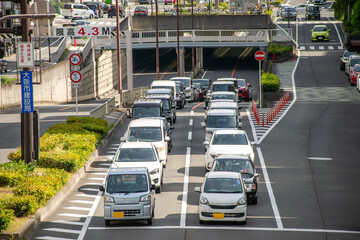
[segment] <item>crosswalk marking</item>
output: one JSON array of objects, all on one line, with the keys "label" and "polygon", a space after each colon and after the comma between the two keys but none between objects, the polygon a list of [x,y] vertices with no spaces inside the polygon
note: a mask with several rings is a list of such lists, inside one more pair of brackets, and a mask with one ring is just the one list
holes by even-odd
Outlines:
[{"label": "crosswalk marking", "polygon": [[81,231],[77,230],[64,229],[58,228],[44,228],[46,229],[42,229],[46,231],[51,231],[58,232],[67,233],[80,234]]},{"label": "crosswalk marking", "polygon": [[300,46],[300,50],[305,50],[305,46]]},{"label": "crosswalk marking", "polygon": [[332,46],[328,46],[329,50],[333,50],[335,48]]},{"label": "crosswalk marking", "polygon": [[73,201],[68,201],[74,203],[87,204],[91,204],[95,203],[91,201],[77,200],[71,200]]},{"label": "crosswalk marking", "polygon": [[319,46],[319,50],[324,50],[324,46]]},{"label": "crosswalk marking", "polygon": [[83,226],[84,224],[83,222],[69,221],[61,220],[57,220],[55,221],[51,221],[51,223],[57,223],[61,224],[76,225]]},{"label": "crosswalk marking", "polygon": [[316,48],[313,46],[308,47],[311,49],[309,50],[314,50]]},{"label": "crosswalk marking", "polygon": [[86,218],[89,216],[87,215],[79,214],[65,213],[58,213],[60,214],[56,214],[60,216],[71,217]]},{"label": "crosswalk marking", "polygon": [[310,46],[306,45],[308,46],[299,46],[300,50],[304,51],[308,50],[315,51],[313,50],[317,51],[316,50],[322,51],[333,50],[343,50],[343,46],[324,45]]},{"label": "crosswalk marking", "polygon": [[73,210],[86,211],[90,211],[91,209],[91,208],[77,207],[64,207],[64,209]]}]

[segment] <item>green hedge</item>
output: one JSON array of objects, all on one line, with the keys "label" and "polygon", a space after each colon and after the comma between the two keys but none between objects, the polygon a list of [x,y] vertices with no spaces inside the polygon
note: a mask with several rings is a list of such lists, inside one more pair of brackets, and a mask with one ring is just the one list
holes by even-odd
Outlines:
[{"label": "green hedge", "polygon": [[0,206],[1,205],[5,209],[9,209],[14,211],[14,215],[17,217],[23,217],[35,213],[39,206],[39,205],[35,196],[29,195],[31,196],[14,196],[10,198],[1,200]]},{"label": "green hedge", "polygon": [[263,86],[263,91],[266,92],[275,92],[279,90],[280,86],[280,82],[278,76],[274,75],[276,74],[268,73],[264,73],[263,72],[261,81]]},{"label": "green hedge", "polygon": [[0,231],[7,229],[10,225],[14,219],[14,211],[10,209],[8,209],[2,208],[0,205]]},{"label": "green hedge", "polygon": [[283,54],[286,53],[294,51],[292,45],[282,45],[274,43],[270,43],[268,49],[268,56],[273,57],[271,56],[275,53],[277,55]]}]

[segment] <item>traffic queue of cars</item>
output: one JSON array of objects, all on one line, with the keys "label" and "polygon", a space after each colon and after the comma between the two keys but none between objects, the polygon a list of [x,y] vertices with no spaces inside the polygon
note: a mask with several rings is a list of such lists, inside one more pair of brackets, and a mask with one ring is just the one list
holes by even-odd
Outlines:
[{"label": "traffic queue of cars", "polygon": [[[211,221],[232,221],[246,224],[247,218],[247,204],[251,202],[257,205],[257,179],[259,175],[256,171],[254,164],[254,156],[253,146],[255,143],[250,141],[245,131],[241,130],[241,115],[239,111],[238,101],[243,99],[239,88],[243,89],[244,86],[252,86],[243,79],[229,78],[219,78],[211,84],[208,95],[208,102],[205,114],[205,121],[200,124],[205,128],[205,140],[203,144],[205,147],[205,169],[207,172],[204,178],[203,184],[199,187],[195,187],[195,191],[200,193],[199,204],[199,223],[202,224]],[[250,94],[248,94],[245,99],[249,98]]]},{"label": "traffic queue of cars", "polygon": [[344,71],[347,76],[351,86],[356,86],[356,89],[360,92],[360,64],[360,54],[356,52],[353,52],[345,50],[341,56],[340,57],[340,70]]}]

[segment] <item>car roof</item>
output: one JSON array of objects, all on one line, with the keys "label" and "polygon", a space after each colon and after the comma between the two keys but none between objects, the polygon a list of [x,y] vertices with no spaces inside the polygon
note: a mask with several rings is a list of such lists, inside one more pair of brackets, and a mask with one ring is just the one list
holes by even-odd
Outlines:
[{"label": "car roof", "polygon": [[172,81],[181,80],[191,80],[191,78],[189,77],[173,77],[169,79]]},{"label": "car roof", "polygon": [[216,81],[211,83],[214,85],[223,84],[234,84],[234,82],[230,81]]},{"label": "car roof", "polygon": [[241,173],[239,172],[232,172],[222,171],[219,171],[215,172],[208,172],[205,176],[205,178],[239,178],[241,177]]},{"label": "car roof", "polygon": [[223,94],[230,95],[235,95],[235,93],[230,91],[215,91],[217,92],[213,92],[212,95],[225,95]]},{"label": "car roof", "polygon": [[231,109],[210,109],[209,111],[208,109],[207,115],[217,115],[221,116],[236,115],[236,114],[235,110]]},{"label": "car roof", "polygon": [[234,130],[227,129],[223,130],[218,130],[214,131],[213,135],[214,134],[242,134],[246,135],[246,132],[243,130]]},{"label": "car roof", "polygon": [[163,85],[164,86],[173,86],[177,84],[173,82],[175,81],[163,80],[156,80],[154,81],[153,81],[151,85],[155,85],[159,86]]},{"label": "car roof", "polygon": [[124,142],[120,145],[120,149],[137,148],[153,148],[153,144],[150,142]]},{"label": "car roof", "polygon": [[155,92],[154,93],[156,92],[159,93],[166,93],[164,92],[169,93],[171,93],[171,90],[170,89],[162,88],[157,88],[155,89],[149,89],[148,88],[147,93]]},{"label": "car roof", "polygon": [[222,108],[220,107],[226,108],[230,108],[228,107],[235,108],[237,107],[237,103],[234,102],[230,100],[231,101],[217,101],[211,102],[210,107],[211,110],[213,107],[218,108]]},{"label": "car roof", "polygon": [[216,160],[230,159],[234,159],[246,161],[251,161],[250,157],[248,155],[238,154],[221,154],[216,157]]},{"label": "car roof", "polygon": [[127,174],[148,174],[148,171],[146,167],[123,167],[119,168],[110,168],[108,172],[108,175]]},{"label": "car roof", "polygon": [[164,94],[150,94],[146,96],[146,99],[171,99],[171,96]]},{"label": "car roof", "polygon": [[159,99],[139,99],[135,101],[133,105],[139,105],[146,104],[157,105],[161,104],[161,100]]},{"label": "car roof", "polygon": [[133,120],[129,123],[129,127],[160,127],[162,124],[163,123],[161,119],[147,119],[142,118]]},{"label": "car roof", "polygon": [[314,25],[314,27],[326,27],[328,26],[321,24],[323,25]]},{"label": "car roof", "polygon": [[235,78],[219,78],[215,81],[234,81],[237,79]]}]

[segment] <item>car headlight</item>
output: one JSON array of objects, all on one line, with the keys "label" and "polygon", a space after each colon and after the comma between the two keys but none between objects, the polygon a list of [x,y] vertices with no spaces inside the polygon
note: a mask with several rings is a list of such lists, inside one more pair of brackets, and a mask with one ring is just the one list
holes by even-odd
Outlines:
[{"label": "car headlight", "polygon": [[200,204],[207,205],[209,205],[209,202],[206,197],[201,197],[200,200]]},{"label": "car headlight", "polygon": [[143,202],[150,201],[151,197],[151,194],[147,194],[140,197],[140,202]]},{"label": "car headlight", "polygon": [[325,36],[328,36],[329,34],[330,33],[325,33]]},{"label": "car headlight", "polygon": [[246,203],[246,199],[243,197],[242,197],[238,200],[237,205],[245,205]]},{"label": "car headlight", "polygon": [[160,173],[159,172],[159,168],[157,168],[153,170],[149,173],[152,175]]},{"label": "car headlight", "polygon": [[114,203],[114,201],[113,197],[109,196],[105,196],[105,202],[108,203]]}]

